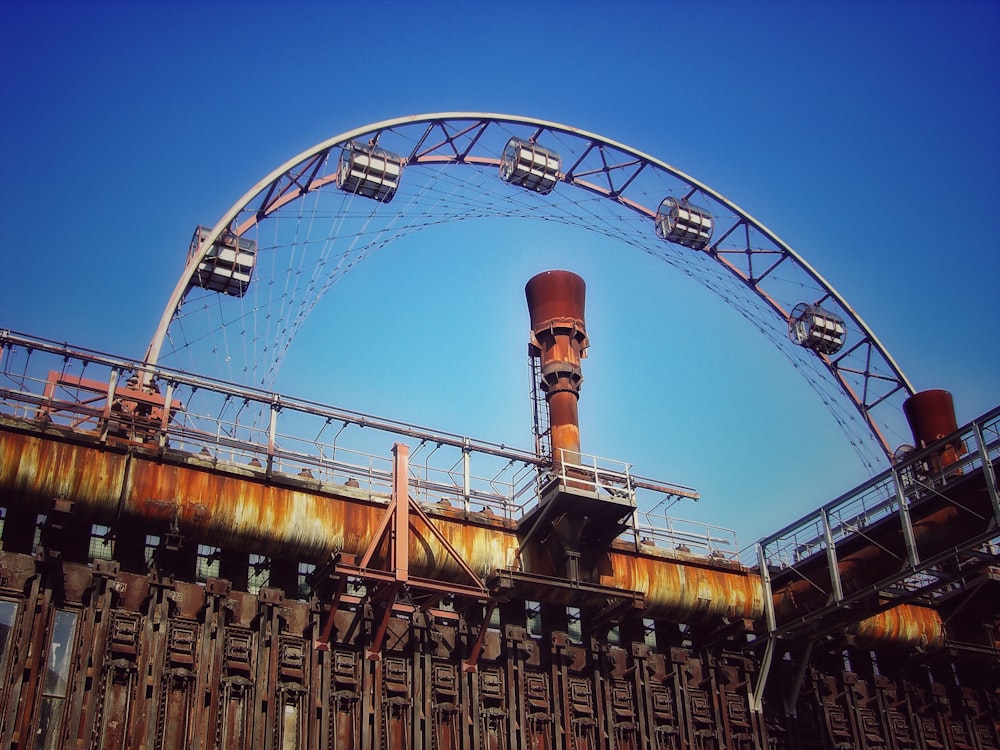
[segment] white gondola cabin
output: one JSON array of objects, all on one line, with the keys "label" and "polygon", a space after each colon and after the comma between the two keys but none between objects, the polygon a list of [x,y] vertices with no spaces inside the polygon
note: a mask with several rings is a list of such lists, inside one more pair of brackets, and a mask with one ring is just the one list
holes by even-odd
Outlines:
[{"label": "white gondola cabin", "polygon": [[789,318],[789,339],[799,345],[826,355],[834,354],[841,349],[845,341],[846,329],[844,322],[841,318],[817,305],[806,303],[799,303],[793,310]]},{"label": "white gondola cabin", "polygon": [[505,146],[500,163],[500,176],[503,181],[543,194],[551,193],[558,181],[561,162],[558,154],[535,143],[512,137]]},{"label": "white gondola cabin", "polygon": [[714,222],[712,215],[707,211],[691,204],[686,200],[680,200],[668,196],[661,203],[655,218],[656,233],[661,238],[697,250],[703,250],[711,240]]},{"label": "white gondola cabin", "polygon": [[[255,240],[239,237],[231,232],[225,232],[209,249],[203,260],[199,263],[192,282],[194,285],[235,297],[242,297],[249,287],[252,277],[256,258],[257,246]],[[199,226],[196,230],[191,245],[191,252],[195,253],[211,232],[208,228]]]},{"label": "white gondola cabin", "polygon": [[400,156],[372,146],[364,147],[352,143],[341,151],[336,180],[337,187],[343,191],[364,196],[385,203],[391,201],[398,187],[403,169],[403,160]]}]

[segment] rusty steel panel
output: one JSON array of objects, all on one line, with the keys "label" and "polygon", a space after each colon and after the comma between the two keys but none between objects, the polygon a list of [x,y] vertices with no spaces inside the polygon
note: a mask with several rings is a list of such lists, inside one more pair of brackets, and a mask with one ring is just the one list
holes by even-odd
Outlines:
[{"label": "rusty steel panel", "polygon": [[[175,523],[179,532],[197,538],[200,543],[222,546],[240,545],[246,551],[309,562],[324,562],[337,550],[361,555],[377,529],[386,507],[375,500],[361,500],[349,494],[338,496],[273,484],[251,473],[200,466],[196,460],[173,463],[137,454],[128,457],[95,446],[77,445],[4,431],[0,440],[0,492],[9,497],[8,505],[43,512],[58,495],[74,498],[78,518],[109,524],[120,518],[129,518],[163,530]],[[474,568],[481,570],[503,567],[517,542],[513,533],[507,533],[501,520],[483,515],[476,524],[460,518],[448,519],[448,509],[442,508],[437,528]],[[461,576],[461,568],[428,533],[410,539],[410,556],[423,577],[455,578]]]},{"label": "rusty steel panel", "polygon": [[177,466],[136,459],[130,473],[123,505],[124,512],[136,518],[168,524],[176,521],[179,531],[214,545],[230,544],[237,538],[252,552],[314,562],[325,559],[337,548],[350,548],[375,532],[379,516],[376,508],[366,507],[366,512],[345,513],[346,508],[319,494],[188,466]]},{"label": "rusty steel panel", "polygon": [[0,490],[3,494],[48,502],[59,496],[70,498],[96,513],[111,514],[121,493],[125,477],[126,455],[122,452],[103,449],[97,444],[87,446],[61,439],[63,433],[50,428],[44,437],[3,429],[0,441]]},{"label": "rusty steel panel", "polygon": [[886,611],[860,621],[848,627],[847,632],[857,635],[858,644],[874,649],[888,648],[936,650],[942,648],[945,642],[945,628],[940,614],[932,608],[905,604],[901,604]]}]

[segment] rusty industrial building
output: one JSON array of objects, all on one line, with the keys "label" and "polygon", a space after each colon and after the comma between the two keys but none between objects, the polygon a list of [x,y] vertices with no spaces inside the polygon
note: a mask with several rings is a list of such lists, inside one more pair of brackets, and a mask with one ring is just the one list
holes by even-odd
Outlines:
[{"label": "rusty industrial building", "polygon": [[[581,451],[577,406],[587,341],[584,281],[570,272],[549,270],[526,284],[537,450],[524,451],[373,417],[8,331],[0,331],[0,746],[12,748],[396,749],[579,750],[809,748],[887,750],[1000,750],[1000,569],[998,563],[1000,408],[960,427],[947,391],[931,390],[910,395],[905,408],[915,445],[887,470],[754,546],[743,558],[711,529],[643,524],[636,509],[636,492],[684,498],[691,490],[631,475],[628,467],[593,463]],[[375,436],[375,458],[329,440],[341,424]],[[217,269],[221,251],[201,286],[232,295]],[[212,415],[213,428],[192,427],[194,414]],[[426,456],[452,454],[439,474]]]}]

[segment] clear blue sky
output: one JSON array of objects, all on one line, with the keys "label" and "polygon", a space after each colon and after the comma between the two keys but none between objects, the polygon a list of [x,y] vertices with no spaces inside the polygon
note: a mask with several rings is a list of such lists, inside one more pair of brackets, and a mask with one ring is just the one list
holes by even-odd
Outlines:
[{"label": "clear blue sky", "polygon": [[[825,276],[867,322],[917,387],[953,390],[961,424],[1000,403],[1000,347],[997,343],[1000,247],[993,223],[1000,200],[1000,4],[993,2],[664,3],[660,2],[444,3],[18,3],[1,0],[0,77],[2,168],[0,327],[140,358],[178,275],[194,225],[214,223],[250,186],[283,161],[328,137],[385,118],[438,111],[489,111],[532,116],[592,131],[658,157],[712,187],[767,225]],[[277,387],[295,395],[529,448],[523,284],[536,271],[563,266],[588,278],[591,346],[581,410],[584,449],[635,463],[638,473],[697,487],[704,499],[674,513],[734,528],[745,545],[856,484],[865,474],[815,395],[768,344],[718,299],[667,266],[633,251],[624,259],[593,238],[568,231],[527,239],[515,232],[490,239],[502,252],[477,253],[482,239],[448,228],[378,253],[335,286],[286,364]]]}]

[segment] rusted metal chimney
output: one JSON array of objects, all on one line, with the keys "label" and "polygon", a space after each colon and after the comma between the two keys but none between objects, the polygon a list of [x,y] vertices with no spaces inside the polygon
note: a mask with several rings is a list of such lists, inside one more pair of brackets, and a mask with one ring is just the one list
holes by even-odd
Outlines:
[{"label": "rusted metal chimney", "polygon": [[[911,429],[916,449],[921,449],[958,431],[952,394],[939,388],[917,392],[903,403],[903,410]],[[938,450],[934,459],[934,469],[939,470],[945,468],[959,460],[964,451],[964,446],[959,441],[956,445],[949,443]]]},{"label": "rusted metal chimney", "polygon": [[527,546],[534,536],[545,540],[543,546],[556,576],[575,581],[597,582],[610,565],[608,554],[612,542],[625,527],[625,521],[633,512],[634,500],[631,495],[616,497],[601,492],[595,469],[582,468],[578,405],[579,392],[583,380],[581,361],[589,344],[584,318],[586,287],[584,280],[576,274],[561,269],[539,273],[528,281],[525,291],[531,326],[530,354],[537,359],[537,384],[547,401],[551,448],[552,474],[540,492],[540,503],[518,522],[522,546]]},{"label": "rusted metal chimney", "polygon": [[551,270],[536,275],[527,282],[525,292],[530,317],[531,345],[539,351],[541,380],[540,384],[549,408],[553,462],[558,467],[564,463],[579,463],[580,439],[578,412],[578,399],[583,377],[580,363],[589,345],[584,318],[586,287],[584,280],[572,272],[561,270]]}]

